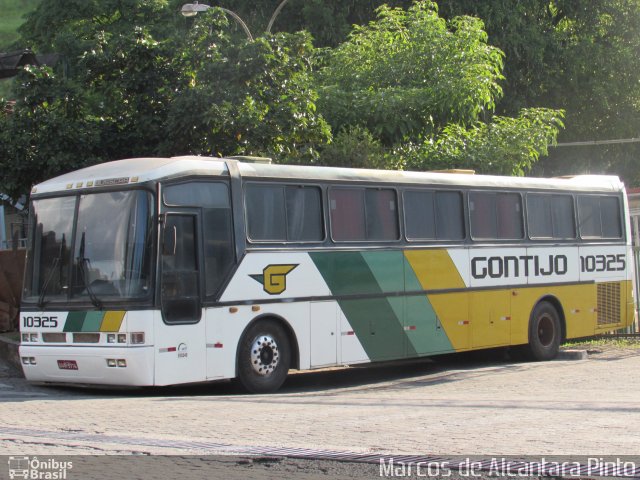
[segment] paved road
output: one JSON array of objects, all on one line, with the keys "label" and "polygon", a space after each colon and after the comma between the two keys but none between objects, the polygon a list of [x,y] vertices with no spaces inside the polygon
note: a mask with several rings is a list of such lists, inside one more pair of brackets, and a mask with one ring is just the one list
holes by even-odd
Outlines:
[{"label": "paved road", "polygon": [[[0,452],[7,455],[126,454],[215,455],[239,454],[231,463],[247,455],[285,453],[297,449],[302,453],[415,454],[434,456],[471,455],[637,455],[640,450],[640,350],[612,350],[590,355],[588,360],[529,363],[461,357],[433,362],[427,361],[369,369],[360,368],[293,375],[279,394],[264,396],[242,395],[231,383],[192,387],[113,391],[31,386],[0,364]],[[296,471],[301,468],[294,460],[277,465],[289,465]],[[266,462],[261,468],[274,472],[279,470]],[[245,468],[256,470],[253,460],[246,460]]]}]

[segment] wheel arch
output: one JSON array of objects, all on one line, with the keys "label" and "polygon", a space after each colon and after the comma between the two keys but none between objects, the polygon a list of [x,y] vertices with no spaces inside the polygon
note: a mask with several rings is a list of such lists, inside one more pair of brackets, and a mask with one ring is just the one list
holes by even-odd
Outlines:
[{"label": "wheel arch", "polygon": [[531,310],[530,316],[532,315],[538,305],[543,302],[547,302],[553,306],[558,314],[560,323],[561,330],[561,334],[560,343],[563,344],[567,337],[566,320],[564,309],[561,302],[555,295],[547,294],[538,299],[534,304]]},{"label": "wheel arch", "polygon": [[239,355],[239,348],[250,328],[257,323],[263,321],[272,321],[280,325],[285,331],[291,347],[291,361],[290,368],[295,369],[299,369],[300,363],[299,345],[296,334],[288,321],[281,316],[271,313],[266,313],[254,317],[245,327],[239,337],[236,347],[235,369],[237,376]]}]

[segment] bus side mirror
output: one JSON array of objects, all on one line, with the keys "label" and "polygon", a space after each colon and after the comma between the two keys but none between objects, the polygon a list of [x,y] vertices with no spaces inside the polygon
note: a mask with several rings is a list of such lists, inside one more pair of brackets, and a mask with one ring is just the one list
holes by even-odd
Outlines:
[{"label": "bus side mirror", "polygon": [[177,240],[177,229],[174,224],[170,224],[165,222],[163,234],[162,254],[166,256],[173,256],[176,254]]}]

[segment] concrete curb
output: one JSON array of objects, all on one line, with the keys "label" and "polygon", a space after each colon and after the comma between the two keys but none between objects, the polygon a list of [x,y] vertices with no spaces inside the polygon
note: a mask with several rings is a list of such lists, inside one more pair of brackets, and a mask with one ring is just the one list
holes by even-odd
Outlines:
[{"label": "concrete curb", "polygon": [[0,336],[0,359],[6,361],[9,366],[15,371],[15,373],[21,377],[24,377],[24,375],[21,364],[18,347],[19,347],[20,343],[16,341]]},{"label": "concrete curb", "polygon": [[560,350],[556,358],[560,360],[584,360],[588,359],[588,352],[585,350]]}]

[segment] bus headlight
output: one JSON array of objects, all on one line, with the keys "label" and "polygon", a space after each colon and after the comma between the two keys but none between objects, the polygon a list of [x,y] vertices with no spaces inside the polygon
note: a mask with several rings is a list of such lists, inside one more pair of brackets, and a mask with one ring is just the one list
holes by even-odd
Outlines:
[{"label": "bus headlight", "polygon": [[125,333],[121,333],[117,335],[117,343],[126,343],[127,339],[127,335]]},{"label": "bus headlight", "polygon": [[107,334],[107,343],[115,343],[116,341],[116,335],[111,333],[109,334]]},{"label": "bus headlight", "polygon": [[134,332],[130,333],[130,343],[133,344],[139,345],[140,344],[144,344],[145,342],[145,336],[144,332]]},{"label": "bus headlight", "polygon": [[29,338],[30,342],[37,342],[38,340],[38,334],[36,333],[31,333]]},{"label": "bus headlight", "polygon": [[22,332],[21,337],[23,343],[28,342],[29,342],[29,334],[27,333],[23,333]]}]

